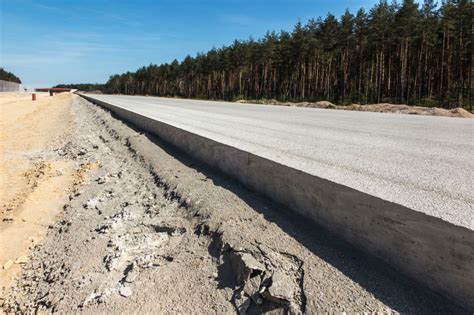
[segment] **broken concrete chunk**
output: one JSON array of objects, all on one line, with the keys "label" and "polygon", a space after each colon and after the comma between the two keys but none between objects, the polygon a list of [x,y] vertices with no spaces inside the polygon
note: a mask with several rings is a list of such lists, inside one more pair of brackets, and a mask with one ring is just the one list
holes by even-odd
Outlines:
[{"label": "broken concrete chunk", "polygon": [[271,286],[269,286],[267,290],[262,293],[262,296],[266,299],[273,302],[283,304],[288,304],[293,300],[295,292],[295,284],[291,277],[279,270],[276,270],[272,276],[272,282]]},{"label": "broken concrete chunk", "polygon": [[245,253],[237,252],[239,253],[233,253],[231,257],[231,261],[232,265],[234,271],[237,276],[237,280],[240,285],[252,277],[260,274],[265,271],[265,267],[255,259],[251,254]]},{"label": "broken concrete chunk", "polygon": [[249,279],[246,281],[243,289],[246,294],[251,297],[251,298],[255,303],[260,304],[261,304],[261,300],[259,292],[261,283],[261,277],[256,276],[258,277],[253,277]]},{"label": "broken concrete chunk", "polygon": [[244,253],[241,255],[243,263],[249,268],[253,270],[265,271],[265,267],[259,262],[251,255],[247,253]]},{"label": "broken concrete chunk", "polygon": [[128,297],[132,295],[133,293],[133,292],[130,287],[121,287],[119,290],[119,294],[124,297]]}]

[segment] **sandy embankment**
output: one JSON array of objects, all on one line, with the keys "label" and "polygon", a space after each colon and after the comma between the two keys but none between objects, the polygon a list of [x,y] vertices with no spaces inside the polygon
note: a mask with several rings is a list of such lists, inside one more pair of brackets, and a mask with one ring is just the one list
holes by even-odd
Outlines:
[{"label": "sandy embankment", "polygon": [[0,281],[2,288],[0,298],[5,289],[11,285],[15,276],[26,261],[29,251],[44,235],[49,224],[53,222],[63,203],[74,180],[74,161],[60,160],[48,157],[54,148],[68,140],[71,133],[71,122],[72,118],[70,110],[73,95],[68,93],[51,97],[46,93],[37,93],[37,101],[33,102],[30,93],[0,93],[0,259]]}]

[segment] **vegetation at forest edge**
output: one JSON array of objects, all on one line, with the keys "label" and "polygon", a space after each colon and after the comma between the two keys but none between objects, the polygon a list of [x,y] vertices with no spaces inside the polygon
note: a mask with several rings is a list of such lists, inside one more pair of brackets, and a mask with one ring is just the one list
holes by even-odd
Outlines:
[{"label": "vegetation at forest edge", "polygon": [[0,80],[2,80],[17,83],[21,84],[22,83],[20,79],[15,75],[13,73],[9,72],[2,68],[0,68]]},{"label": "vegetation at forest edge", "polygon": [[311,101],[326,100],[340,104],[358,103],[362,104],[386,102],[450,108],[463,107],[472,110],[471,91],[471,35],[473,4],[468,0],[447,0],[438,6],[434,0],[425,0],[421,5],[412,0],[404,0],[400,3],[382,0],[367,12],[363,8],[354,14],[347,10],[340,18],[328,13],[327,17],[309,20],[306,24],[298,22],[291,31],[269,32],[261,39],[235,40],[232,45],[213,49],[193,57],[188,56],[180,62],[176,60],[159,65],[151,64],[132,72],[112,75],[102,89],[107,93],[136,94],[224,100],[249,99],[276,99],[282,101]]}]

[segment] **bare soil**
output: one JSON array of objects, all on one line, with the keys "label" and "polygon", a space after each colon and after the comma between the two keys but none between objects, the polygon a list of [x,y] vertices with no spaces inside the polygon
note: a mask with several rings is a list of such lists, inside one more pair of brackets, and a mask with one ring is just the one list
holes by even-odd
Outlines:
[{"label": "bare soil", "polygon": [[333,237],[330,232],[321,229],[285,209],[240,186],[230,179],[185,156],[174,148],[117,120],[106,111],[73,95],[71,108],[72,120],[70,127],[71,135],[62,144],[43,154],[51,159],[73,161],[75,178],[70,193],[54,223],[49,225],[45,238],[35,246],[14,285],[6,291],[2,309],[8,313],[22,312],[151,313],[315,313],[338,312],[421,313],[465,313],[462,309],[399,274],[378,260],[367,256]]},{"label": "bare soil", "polygon": [[295,107],[317,108],[328,109],[362,111],[386,113],[408,114],[415,115],[444,116],[442,117],[474,118],[474,114],[462,108],[446,109],[434,107],[430,107],[412,106],[404,104],[395,104],[385,103],[364,105],[356,104],[343,106],[337,105],[327,101],[311,102],[301,102],[297,103],[291,102],[279,102],[275,100],[240,100],[236,102],[243,103],[263,104],[270,105],[277,105]]},{"label": "bare soil", "polygon": [[6,289],[12,284],[15,276],[26,262],[29,250],[45,235],[47,226],[55,221],[55,217],[59,212],[65,201],[74,180],[74,165],[71,161],[53,156],[49,153],[52,148],[63,145],[64,141],[71,136],[71,130],[72,118],[70,110],[72,95],[67,94],[50,97],[45,93],[38,93],[36,102],[31,102],[31,94],[23,93],[0,93],[0,141],[1,145],[0,154],[0,281],[2,288],[0,298]]}]

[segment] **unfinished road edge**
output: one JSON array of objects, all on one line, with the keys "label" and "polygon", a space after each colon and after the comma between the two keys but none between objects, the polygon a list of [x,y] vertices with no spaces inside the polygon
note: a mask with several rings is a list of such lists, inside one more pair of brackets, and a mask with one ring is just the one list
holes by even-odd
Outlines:
[{"label": "unfinished road edge", "polygon": [[471,311],[474,311],[474,231],[465,228],[408,208],[278,163],[273,161],[150,118],[126,109],[80,94],[83,98],[109,110],[122,119],[176,147],[190,156],[235,178],[245,186],[264,195],[269,198],[314,221],[315,223],[369,254],[380,258],[407,276],[443,295]]}]

